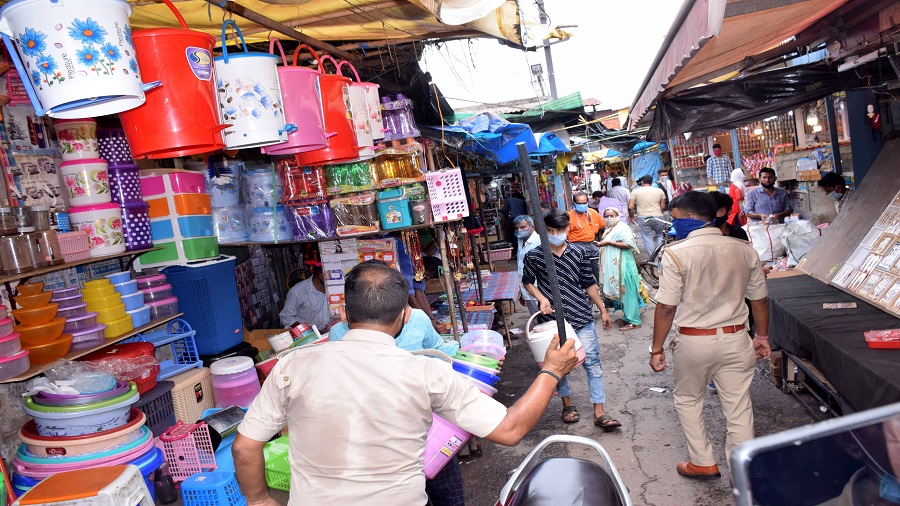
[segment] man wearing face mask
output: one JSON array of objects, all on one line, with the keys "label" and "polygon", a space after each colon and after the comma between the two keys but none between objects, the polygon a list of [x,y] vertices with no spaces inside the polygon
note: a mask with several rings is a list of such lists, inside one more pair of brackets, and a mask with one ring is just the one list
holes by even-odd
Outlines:
[{"label": "man wearing face mask", "polygon": [[789,194],[785,189],[775,187],[776,175],[773,169],[764,166],[759,172],[760,187],[754,188],[748,191],[745,200],[745,215],[752,220],[773,223],[782,223],[785,217],[790,216],[792,212]]},{"label": "man wearing face mask", "polygon": [[718,191],[708,192],[713,198],[718,208],[714,223],[715,227],[720,229],[723,235],[747,241],[750,241],[747,233],[738,225],[728,222],[728,215],[733,206],[733,199],[727,194]]},{"label": "man wearing face mask", "polygon": [[[591,274],[591,265],[598,262],[591,261],[583,248],[567,243],[567,232],[570,226],[569,215],[561,210],[552,210],[545,218],[549,245],[541,245],[531,250],[525,257],[522,281],[526,290],[538,300],[540,311],[539,322],[553,321],[552,312],[561,308],[553,308],[548,271],[542,248],[549,247],[553,255],[563,305],[562,310],[566,321],[572,325],[586,353],[586,359],[583,364],[586,370],[595,426],[607,431],[620,427],[621,423],[604,412],[605,393],[598,341],[589,298],[600,310],[605,331],[611,329],[611,320],[605,308],[595,281]],[[563,378],[557,389],[563,405],[561,419],[566,423],[579,422],[579,413],[570,398],[570,389],[567,378]]]},{"label": "man wearing face mask", "polygon": [[517,254],[517,264],[518,276],[520,287],[520,294],[519,303],[528,308],[529,316],[539,311],[538,303],[534,296],[527,291],[522,283],[525,255],[530,251],[541,244],[540,237],[534,229],[534,221],[529,215],[520,215],[514,219],[515,234],[519,244],[519,248]]},{"label": "man wearing face mask", "polygon": [[848,199],[852,192],[846,187],[846,182],[842,176],[834,172],[830,172],[825,174],[817,184],[820,187],[826,192],[827,197],[835,201],[835,209],[838,214]]},{"label": "man wearing face mask", "polygon": [[600,233],[606,226],[605,221],[599,213],[588,205],[588,195],[582,192],[574,194],[574,208],[568,212],[570,225],[568,233],[568,243],[576,244],[586,250],[592,263],[591,268],[596,283],[599,284],[599,265],[600,253],[599,249],[594,243]]},{"label": "man wearing face mask", "polygon": [[723,154],[722,148],[720,144],[713,144],[713,154],[706,161],[706,172],[708,184],[717,186],[722,191],[727,191],[727,187],[730,183],[730,175],[733,169],[731,160],[728,156]]},{"label": "man wearing face mask", "polygon": [[745,297],[751,301],[752,313],[761,332],[768,329],[767,289],[762,265],[756,252],[749,243],[724,236],[719,229],[712,226],[719,207],[709,194],[690,192],[673,200],[670,206],[674,227],[680,240],[664,248],[652,339],[649,364],[654,371],[661,372],[666,368],[664,344],[673,323],[679,328],[672,343],[675,387],[674,392],[675,407],[687,441],[690,460],[676,464],[679,475],[693,479],[716,479],[721,477],[704,423],[703,402],[709,378],[716,384],[727,425],[726,460],[735,446],[754,437],[752,406],[749,391],[758,358],[768,359],[771,353],[767,335],[758,334],[751,340],[747,331],[748,312]]}]

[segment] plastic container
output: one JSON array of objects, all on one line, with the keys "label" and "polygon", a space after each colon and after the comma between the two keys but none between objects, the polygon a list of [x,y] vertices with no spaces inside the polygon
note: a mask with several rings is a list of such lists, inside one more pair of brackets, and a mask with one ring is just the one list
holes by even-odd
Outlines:
[{"label": "plastic container", "polygon": [[500,377],[470,366],[464,362],[453,362],[453,370],[463,375],[471,377],[488,385],[491,386],[501,379]]},{"label": "plastic container", "polygon": [[234,473],[226,472],[201,472],[193,475],[184,480],[180,486],[183,506],[210,506],[219,505],[242,506],[247,504],[245,499],[239,487]]},{"label": "plastic container", "polygon": [[15,234],[17,231],[16,219],[12,207],[6,206],[2,206],[0,209],[0,235],[8,235]]},{"label": "plastic container", "polygon": [[127,423],[119,427],[105,431],[77,436],[43,436],[38,433],[33,420],[26,422],[18,432],[19,439],[25,445],[24,450],[35,457],[44,458],[63,456],[76,456],[95,453],[128,444],[141,438],[150,430],[144,427],[147,420],[146,414],[136,408],[132,407],[129,412],[129,419]]},{"label": "plastic container", "polygon": [[151,319],[151,311],[150,306],[144,306],[133,310],[125,311],[131,317],[132,321],[133,328],[137,329],[146,325],[150,323]]},{"label": "plastic container", "polygon": [[193,216],[182,216],[175,219],[170,218],[154,220],[150,222],[151,233],[154,241],[158,241],[176,238],[186,238],[210,236],[214,235],[215,230],[212,215],[195,215]]},{"label": "plastic container", "polygon": [[292,240],[299,241],[309,241],[320,239],[333,238],[337,236],[334,216],[326,199],[320,199],[299,203],[291,203],[285,206],[285,217],[292,232]]},{"label": "plastic container", "polygon": [[293,159],[285,159],[277,162],[276,169],[283,182],[284,192],[282,202],[299,201],[326,197],[326,183],[323,168],[319,167],[299,166]]},{"label": "plastic container", "polygon": [[139,400],[133,407],[141,410],[146,416],[147,420],[146,424],[150,429],[154,437],[158,437],[176,423],[176,419],[172,402],[171,392],[175,384],[170,381],[159,381],[156,387],[141,396]]},{"label": "plastic container", "polygon": [[424,472],[427,479],[433,479],[459,451],[463,445],[467,443],[472,434],[454,425],[433,413],[432,424],[426,435],[426,448],[423,455]]},{"label": "plastic container", "polygon": [[122,129],[102,129],[97,131],[99,154],[99,158],[107,161],[112,166],[123,166],[130,165],[134,162],[128,142]]},{"label": "plastic container", "polygon": [[[155,348],[152,344],[141,342],[132,342],[128,343],[119,343],[112,347],[108,347],[91,353],[80,359],[86,361],[107,362],[144,356],[156,359],[154,352]],[[157,382],[157,377],[160,369],[158,363],[149,368],[143,368],[132,373],[130,378],[119,378],[121,379],[135,382],[139,394],[142,394],[153,388]]]},{"label": "plastic container", "polygon": [[[89,304],[89,309],[95,310],[98,314],[97,321],[108,325],[112,322],[126,317],[125,306],[121,303],[109,307],[103,308],[92,308]],[[115,337],[108,332],[107,330],[107,337]]]},{"label": "plastic container", "polygon": [[179,312],[178,300],[175,296],[170,298],[146,303],[146,305],[150,308],[151,320],[159,319],[174,315]]},{"label": "plastic container", "polygon": [[123,296],[131,295],[138,292],[138,288],[136,280],[131,280],[123,283],[118,283],[113,285],[115,290],[119,295]]},{"label": "plastic container", "polygon": [[7,235],[0,237],[0,261],[6,274],[20,274],[32,271],[36,268],[28,239],[23,235]]},{"label": "plastic container", "polygon": [[126,312],[135,310],[140,308],[144,306],[145,299],[143,292],[138,291],[133,294],[122,296],[121,301],[125,306]]},{"label": "plastic container", "polygon": [[363,160],[346,163],[331,165],[327,165],[323,167],[326,180],[326,188],[327,194],[331,196],[340,194],[370,190],[376,189],[378,182],[375,176],[372,160]]},{"label": "plastic container", "polygon": [[143,175],[140,179],[140,185],[144,197],[151,197],[159,195],[187,193],[201,194],[205,193],[206,185],[204,177],[202,173],[194,171],[182,170],[158,170],[148,171],[149,175]]},{"label": "plastic container", "polygon": [[[27,325],[38,325],[47,323],[55,317],[58,311],[59,304],[52,302],[46,305],[34,308],[23,308],[12,310],[13,317],[21,323]],[[5,318],[0,321],[0,337],[8,334],[13,331],[13,323],[12,318]]]},{"label": "plastic container", "polygon": [[113,294],[93,297],[87,297],[83,300],[88,304],[88,311],[96,311],[100,309],[107,309],[122,303],[121,299],[121,295],[113,291]]},{"label": "plastic container", "polygon": [[62,334],[54,340],[47,343],[36,345],[27,345],[30,352],[30,360],[33,365],[39,365],[46,364],[63,357],[69,353],[73,338],[72,334]]},{"label": "plastic container", "polygon": [[88,119],[55,120],[53,123],[63,161],[86,159],[99,159],[99,153],[96,132],[96,120]]},{"label": "plastic container", "polygon": [[151,228],[149,216],[149,205],[144,202],[130,202],[122,205],[123,230],[125,241],[126,251],[131,251],[151,248],[153,245],[152,241]]},{"label": "plastic container", "polygon": [[64,233],[58,234],[58,241],[62,251],[63,257],[66,262],[74,262],[86,259],[90,257],[90,236],[81,230],[77,230]]},{"label": "plastic container", "polygon": [[228,358],[241,357],[254,358],[259,352],[259,350],[249,343],[244,341],[241,341],[236,345],[219,353],[211,355],[205,355],[201,354],[200,359],[202,359],[203,365],[208,367],[215,362]]},{"label": "plastic container", "polygon": [[22,349],[19,334],[14,332],[0,338],[0,358],[8,357],[17,353]]},{"label": "plastic container", "polygon": [[34,295],[20,295],[13,297],[16,304],[22,307],[31,309],[45,306],[50,303],[53,296],[53,292],[41,292]]},{"label": "plastic container", "polygon": [[408,227],[412,225],[412,220],[408,197],[403,188],[380,191],[377,195],[377,206],[379,213],[382,228],[386,230]]},{"label": "plastic container", "polygon": [[469,376],[467,376],[466,379],[480,390],[481,392],[490,397],[493,397],[497,393],[497,389],[487,384]]},{"label": "plastic container", "polygon": [[421,145],[415,142],[404,144],[395,141],[391,146],[380,150],[374,160],[374,169],[381,188],[392,187],[420,182],[425,180],[425,175],[423,171],[424,163],[423,150]]},{"label": "plastic container", "polygon": [[462,351],[486,356],[498,360],[502,360],[505,358],[506,352],[505,348],[491,344],[476,343],[465,347],[461,347]]},{"label": "plastic container", "polygon": [[126,283],[132,280],[131,271],[125,271],[123,272],[117,272],[105,275],[105,276],[109,281],[114,286],[119,284]]},{"label": "plastic container", "polygon": [[258,377],[252,359],[248,357],[229,357],[215,362],[210,365],[213,389],[216,406],[223,408],[234,405],[245,407],[249,406],[261,389]]},{"label": "plastic container", "polygon": [[460,336],[460,346],[463,347],[469,346],[473,344],[491,344],[497,346],[504,347],[503,336],[497,332],[490,330],[472,330]]},{"label": "plastic container", "polygon": [[242,242],[247,240],[249,235],[247,229],[243,206],[235,206],[231,207],[219,207],[213,208],[213,219],[215,231],[215,236],[220,244],[226,244],[232,242]]},{"label": "plastic container", "polygon": [[[175,194],[163,198],[151,199],[145,200],[149,205],[149,217],[152,219],[163,218],[175,214],[182,216],[191,215],[207,215],[211,214],[212,208],[209,195],[203,194]],[[169,199],[171,199],[174,205],[174,209],[170,208]]]},{"label": "plastic container", "polygon": [[70,333],[95,327],[97,326],[97,319],[98,313],[94,312],[90,312],[67,319],[64,328],[64,332]]},{"label": "plastic container", "polygon": [[379,214],[376,205],[374,192],[364,192],[353,196],[333,198],[330,202],[337,226],[336,231],[339,236],[350,236],[380,231],[380,225]]},{"label": "plastic container", "polygon": [[107,162],[101,159],[95,158],[91,159],[66,161],[61,162],[58,169],[64,192],[70,207],[79,206],[89,206],[111,202]]},{"label": "plastic container", "polygon": [[210,195],[211,201],[211,205],[215,208],[234,206],[239,205],[241,194],[241,176],[244,166],[243,162],[236,160],[225,161],[214,163],[211,167],[204,171],[206,186],[206,192]]},{"label": "plastic container", "polygon": [[151,275],[143,276],[135,278],[135,281],[137,281],[138,289],[143,290],[153,287],[165,284],[167,279],[165,274],[153,274]]},{"label": "plastic container", "polygon": [[110,185],[110,190],[112,201],[119,204],[143,202],[143,196],[140,184],[140,175],[138,167],[132,164],[109,166],[108,169]]},{"label": "plastic container", "polygon": [[30,206],[30,211],[33,225],[36,232],[52,230],[51,229],[50,206]]},{"label": "plastic container", "polygon": [[63,316],[63,311],[74,307],[83,304],[83,294],[79,293],[79,294],[67,297],[60,298],[55,301],[59,306],[57,316]]},{"label": "plastic container", "polygon": [[89,410],[48,412],[34,410],[35,405],[26,399],[24,409],[27,414],[33,417],[38,434],[44,436],[75,436],[94,433],[108,430],[123,426],[129,421],[129,407],[139,399],[138,389],[134,386],[130,393],[126,395],[124,399],[112,404],[100,403],[104,406]]},{"label": "plastic container", "polygon": [[[542,367],[548,346],[554,335],[559,331],[555,321],[550,321],[536,325],[531,329],[531,322],[541,313],[535,313],[529,317],[526,323],[526,341],[538,367]],[[579,364],[583,362],[586,357],[586,353],[573,327],[565,320],[564,325],[567,339],[573,339],[575,342],[575,349]]]},{"label": "plastic container", "polygon": [[70,333],[73,337],[72,344],[72,351],[77,351],[86,349],[101,345],[105,342],[106,335],[105,333],[106,325],[102,324],[97,324],[92,327],[84,328]]},{"label": "plastic container", "polygon": [[107,338],[114,338],[130,332],[134,329],[132,317],[126,313],[125,317],[104,323],[107,325],[106,334]]},{"label": "plastic container", "polygon": [[28,371],[31,365],[29,357],[29,350],[25,349],[12,355],[0,357],[0,381],[6,380],[15,377]]},{"label": "plastic container", "polygon": [[183,263],[190,261],[216,257],[219,253],[218,242],[215,237],[210,236],[159,242],[155,242],[153,246],[163,249],[146,253],[137,259],[142,267],[150,266],[154,264],[175,263]]},{"label": "plastic container", "polygon": [[242,190],[245,204],[249,207],[271,207],[281,202],[284,195],[283,182],[271,166],[267,167],[247,168],[243,175],[243,181]]},{"label": "plastic container", "polygon": [[112,282],[107,277],[92,280],[84,282],[84,289],[89,290],[96,290],[107,287],[112,285]]},{"label": "plastic container", "polygon": [[90,237],[91,248],[89,256],[94,257],[123,253],[126,247],[123,234],[122,209],[116,204],[109,203],[69,208],[69,216],[72,229],[85,231]]},{"label": "plastic container", "polygon": [[142,290],[145,302],[149,302],[158,301],[171,298],[173,297],[172,286],[171,284],[164,284],[158,286]]},{"label": "plastic container", "polygon": [[52,302],[57,302],[59,299],[66,298],[78,295],[81,295],[79,287],[75,286],[67,288],[52,291],[53,295],[51,299]]},{"label": "plastic container", "polygon": [[96,379],[112,380],[103,382],[109,385],[98,386],[94,391],[77,394],[58,394],[50,392],[42,391],[32,396],[35,403],[40,406],[50,407],[83,406],[97,403],[119,397],[127,393],[130,388],[130,383],[128,382],[114,380],[108,375],[100,373],[93,373]]},{"label": "plastic container", "polygon": [[33,295],[43,292],[44,284],[40,282],[34,283],[21,283],[16,286],[16,291],[21,295]]},{"label": "plastic container", "polygon": [[66,322],[65,318],[57,316],[45,324],[29,326],[23,325],[16,326],[15,329],[20,335],[21,343],[27,347],[46,344],[57,339],[62,333]]},{"label": "plastic container", "polygon": [[215,407],[210,373],[208,368],[192,369],[169,378],[175,385],[172,391],[173,406],[176,414],[176,419],[190,421],[200,420],[204,411]]},{"label": "plastic container", "polygon": [[[57,313],[57,317],[62,317],[67,318],[78,315],[83,314],[87,312],[87,303],[81,302],[74,302],[64,308],[62,307],[62,303],[60,303],[60,308]],[[77,301],[81,301],[81,295],[77,296]],[[76,299],[76,296],[71,299]]]},{"label": "plastic container", "polygon": [[279,205],[273,208],[271,207],[254,207],[246,209],[246,214],[247,226],[249,234],[249,240],[253,242],[266,242],[287,241],[291,240],[292,234],[289,226],[285,217],[284,206]]}]

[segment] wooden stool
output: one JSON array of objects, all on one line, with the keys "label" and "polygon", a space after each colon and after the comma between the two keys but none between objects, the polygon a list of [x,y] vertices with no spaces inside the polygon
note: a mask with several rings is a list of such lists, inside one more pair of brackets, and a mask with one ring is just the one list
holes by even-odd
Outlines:
[{"label": "wooden stool", "polygon": [[118,465],[57,473],[40,482],[15,502],[12,506],[133,506],[137,504],[144,506],[155,506],[150,493],[138,467],[133,465]]}]

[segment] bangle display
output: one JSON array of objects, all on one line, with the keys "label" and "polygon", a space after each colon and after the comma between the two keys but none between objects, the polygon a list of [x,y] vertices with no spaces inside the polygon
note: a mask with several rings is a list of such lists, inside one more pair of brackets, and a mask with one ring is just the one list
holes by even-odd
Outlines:
[{"label": "bangle display", "polygon": [[557,382],[558,384],[561,380],[561,378],[556,374],[551,371],[545,369],[540,371],[538,375],[542,374],[546,374],[554,378]]}]

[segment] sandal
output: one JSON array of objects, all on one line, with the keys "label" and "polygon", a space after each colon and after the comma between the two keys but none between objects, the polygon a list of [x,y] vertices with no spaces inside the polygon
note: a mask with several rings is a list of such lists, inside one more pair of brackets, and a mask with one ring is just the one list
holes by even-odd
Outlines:
[{"label": "sandal", "polygon": [[640,329],[641,327],[640,325],[636,325],[631,323],[629,323],[626,325],[620,326],[618,330],[621,331],[628,331],[636,329]]},{"label": "sandal", "polygon": [[[561,420],[566,423],[574,423],[579,422],[580,418],[578,414],[577,409],[573,404],[569,406],[564,406],[561,416]],[[574,416],[568,418],[566,417],[572,413],[574,413]]]},{"label": "sandal", "polygon": [[602,428],[605,432],[609,432],[623,425],[620,422],[614,419],[607,414],[602,415],[594,421],[594,426]]}]

